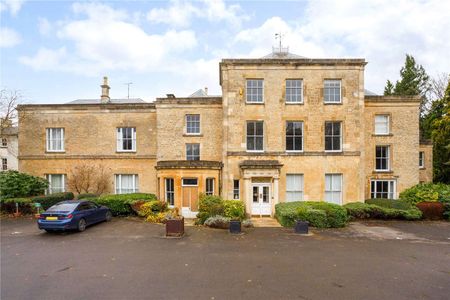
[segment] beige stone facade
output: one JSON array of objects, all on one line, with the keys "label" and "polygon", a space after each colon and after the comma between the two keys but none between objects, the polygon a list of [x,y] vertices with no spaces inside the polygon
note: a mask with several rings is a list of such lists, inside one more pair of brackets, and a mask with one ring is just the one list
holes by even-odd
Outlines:
[{"label": "beige stone facade", "polygon": [[[244,59],[224,59],[220,65],[220,81],[223,96],[210,96],[203,92],[186,98],[178,98],[173,95],[158,99],[153,103],[114,101],[103,95],[104,100],[89,104],[83,103],[56,105],[27,105],[20,108],[21,112],[28,115],[20,124],[20,169],[41,176],[48,174],[68,174],[77,163],[89,161],[103,163],[111,173],[109,192],[117,192],[117,174],[136,174],[139,178],[139,191],[156,193],[158,197],[183,210],[184,215],[194,215],[198,205],[198,194],[206,192],[244,201],[249,215],[273,215],[275,203],[298,200],[328,201],[341,204],[363,200],[372,197],[385,197],[396,198],[401,191],[420,182],[432,181],[432,147],[419,142],[419,99],[414,97],[386,97],[366,95],[364,87],[364,69],[366,62],[362,59],[310,59],[290,57],[286,58]],[[117,151],[118,128],[135,128],[134,150],[126,152]],[[47,150],[48,128],[64,128],[64,151],[55,153]],[[423,152],[424,167],[419,169],[419,151]],[[291,126],[296,126],[295,137],[291,136]],[[102,84],[103,93],[108,93],[109,89]]]}]

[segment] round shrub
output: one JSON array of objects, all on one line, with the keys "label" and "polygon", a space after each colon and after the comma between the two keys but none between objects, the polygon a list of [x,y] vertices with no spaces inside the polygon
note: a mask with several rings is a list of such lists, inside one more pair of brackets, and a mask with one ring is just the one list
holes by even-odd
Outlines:
[{"label": "round shrub", "polygon": [[0,172],[0,198],[14,198],[35,196],[44,194],[45,190],[48,186],[48,182],[45,179],[13,170],[6,171]]},{"label": "round shrub", "polygon": [[243,201],[235,200],[224,200],[223,203],[224,212],[224,216],[229,218],[233,220],[241,220],[245,219],[245,207]]},{"label": "round shrub", "polygon": [[202,194],[200,195],[199,204],[199,212],[197,215],[197,222],[198,224],[202,224],[210,217],[212,217],[218,215],[223,215],[224,213],[224,203],[221,197],[219,196],[208,195],[208,196]]}]

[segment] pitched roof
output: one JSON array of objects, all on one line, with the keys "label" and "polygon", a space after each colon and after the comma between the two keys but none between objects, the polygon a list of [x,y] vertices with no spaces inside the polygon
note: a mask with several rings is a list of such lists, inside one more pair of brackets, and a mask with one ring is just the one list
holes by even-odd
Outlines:
[{"label": "pitched roof", "polygon": [[281,52],[283,51],[277,52],[274,51],[262,57],[264,59],[295,59],[306,58],[306,57],[291,53],[286,51],[287,52]]},{"label": "pitched roof", "polygon": [[202,89],[200,89],[188,96],[189,98],[204,97],[208,97],[207,93]]},{"label": "pitched roof", "polygon": [[[113,104],[127,104],[142,103],[146,103],[145,101],[139,98],[131,98],[129,99],[125,98],[123,99],[110,99],[108,103]],[[72,101],[65,104],[98,104],[102,103],[101,100],[102,99],[79,99]]]},{"label": "pitched roof", "polygon": [[369,90],[365,89],[364,88],[364,92],[365,96],[377,96],[377,94]]}]

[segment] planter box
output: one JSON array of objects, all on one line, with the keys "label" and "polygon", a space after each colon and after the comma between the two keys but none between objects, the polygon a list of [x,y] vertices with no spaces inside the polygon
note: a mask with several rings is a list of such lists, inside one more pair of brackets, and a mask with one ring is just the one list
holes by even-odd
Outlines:
[{"label": "planter box", "polygon": [[241,233],[241,221],[232,220],[231,222],[230,220],[229,229],[230,233],[234,234],[238,234]]},{"label": "planter box", "polygon": [[305,221],[297,220],[294,228],[295,232],[295,233],[302,234],[308,234],[309,228],[309,222]]},{"label": "planter box", "polygon": [[422,212],[424,220],[425,219],[429,219],[434,220],[443,219],[444,207],[443,203],[437,202],[421,202],[416,204],[416,207]]},{"label": "planter box", "polygon": [[166,236],[172,236],[179,237],[184,235],[184,217],[180,218],[182,219],[171,219],[167,220],[166,225]]}]

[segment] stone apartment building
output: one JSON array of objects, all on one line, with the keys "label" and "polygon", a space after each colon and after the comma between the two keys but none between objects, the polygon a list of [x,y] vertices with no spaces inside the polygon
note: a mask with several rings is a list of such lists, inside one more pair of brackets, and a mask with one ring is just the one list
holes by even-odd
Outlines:
[{"label": "stone apartment building", "polygon": [[276,52],[259,59],[223,59],[219,67],[222,96],[209,96],[206,89],[182,98],[170,94],[151,103],[136,99],[110,99],[108,82],[105,77],[100,99],[78,100],[65,104],[23,105],[19,107],[21,114],[28,116],[20,122],[19,146],[19,166],[21,171],[48,178],[51,185],[49,192],[67,190],[67,177],[79,163],[100,164],[108,170],[109,193],[147,192],[155,193],[159,198],[180,209],[185,216],[196,216],[199,193],[220,195],[227,199],[239,199],[245,202],[247,213],[254,215],[274,215],[274,204],[285,201],[321,200],[341,204],[377,197],[396,198],[401,191],[420,182],[432,181],[432,146],[428,143],[419,141],[419,97],[386,97],[375,95],[364,89],[365,59],[309,59],[285,52]]},{"label": "stone apartment building", "polygon": [[18,170],[18,127],[14,126],[9,126],[2,129],[0,136],[0,171],[14,170]]}]

